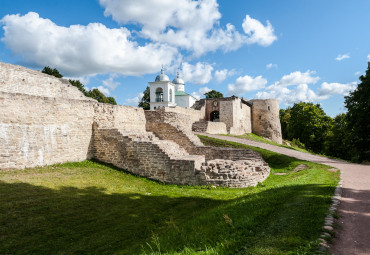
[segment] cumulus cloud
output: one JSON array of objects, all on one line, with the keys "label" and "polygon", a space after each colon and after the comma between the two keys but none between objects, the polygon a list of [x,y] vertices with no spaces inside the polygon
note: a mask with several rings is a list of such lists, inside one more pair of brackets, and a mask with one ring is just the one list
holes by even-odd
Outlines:
[{"label": "cumulus cloud", "polygon": [[293,85],[304,84],[314,84],[321,78],[313,76],[316,72],[308,70],[307,71],[303,73],[299,71],[293,72],[287,75],[284,75],[278,82],[273,85],[278,86],[282,86],[284,87]]},{"label": "cumulus cloud", "polygon": [[242,24],[243,29],[246,34],[248,35],[247,42],[249,44],[253,44],[255,43],[264,46],[268,46],[272,44],[277,38],[274,33],[274,29],[269,21],[266,21],[267,25],[265,26],[259,21],[250,17],[251,16],[247,15],[246,16]]},{"label": "cumulus cloud", "polygon": [[213,68],[211,64],[199,62],[194,65],[184,62],[182,65],[182,74],[184,81],[188,81],[195,84],[205,84],[209,82],[212,78],[212,72]]},{"label": "cumulus cloud", "polygon": [[221,69],[223,70],[216,70],[214,74],[214,78],[217,83],[219,83],[225,80],[227,77],[235,75],[236,73],[234,69],[230,70],[226,69]]},{"label": "cumulus cloud", "polygon": [[335,60],[339,61],[343,61],[342,60],[350,58],[350,55],[348,54],[339,54],[335,59]]},{"label": "cumulus cloud", "polygon": [[353,91],[356,87],[356,82],[349,83],[345,84],[337,83],[331,83],[323,82],[318,90],[318,94],[321,96],[328,96],[337,94],[340,95],[348,95],[349,91]]},{"label": "cumulus cloud", "polygon": [[357,76],[361,74],[361,73],[362,72],[358,71],[353,74],[356,76]]},{"label": "cumulus cloud", "polygon": [[126,99],[124,103],[124,105],[126,105],[137,106],[141,100],[144,95],[143,93],[140,93],[135,96],[136,97]]},{"label": "cumulus cloud", "polygon": [[245,76],[241,76],[237,78],[234,84],[229,84],[227,94],[230,95],[235,95],[239,96],[244,94],[244,93],[264,88],[267,83],[266,79],[262,78],[262,76],[258,76],[254,78],[250,76],[246,75]]},{"label": "cumulus cloud", "polygon": [[276,68],[277,70],[278,66],[277,64],[270,63],[266,65],[266,69]]},{"label": "cumulus cloud", "polygon": [[102,86],[97,86],[99,87],[94,87],[91,89],[95,89],[96,88],[100,91],[106,96],[109,96],[110,94],[110,93],[109,89],[106,88]]},{"label": "cumulus cloud", "polygon": [[128,29],[124,28],[111,29],[99,23],[91,23],[86,26],[80,25],[73,25],[68,27],[58,26],[50,20],[42,18],[35,12],[30,12],[24,16],[16,15],[7,15],[0,21],[3,23],[4,35],[2,40],[13,53],[22,56],[25,61],[29,63],[41,66],[49,65],[57,68],[66,75],[73,76],[93,75],[99,73],[118,73],[126,75],[140,75],[157,71],[162,64],[169,65],[178,55],[177,49],[166,44],[154,43],[147,43],[143,47],[131,39],[131,33]]},{"label": "cumulus cloud", "polygon": [[193,92],[190,94],[198,100],[202,98],[203,96],[204,98],[204,94],[210,91],[211,91],[211,89],[207,87],[201,87],[197,92]]},{"label": "cumulus cloud", "polygon": [[114,79],[116,76],[117,75],[112,75],[107,79],[102,81],[103,85],[111,90],[115,90],[116,87],[120,85],[120,83],[116,81],[114,81]]},{"label": "cumulus cloud", "polygon": [[[279,81],[267,87],[264,91],[260,91],[256,94],[256,98],[264,99],[271,98],[275,98],[279,100],[279,102],[285,105],[290,105],[301,101],[306,102],[316,102],[324,100],[328,98],[333,95],[347,95],[350,90],[354,90],[356,86],[356,83],[340,84],[342,83],[331,83],[323,82],[319,88],[316,92],[309,88],[309,84],[314,84],[320,79],[311,75],[315,72],[308,71],[304,73],[298,71],[292,73],[288,75],[284,75]],[[291,88],[287,87],[291,86]]]},{"label": "cumulus cloud", "polygon": [[370,54],[367,55],[367,60],[370,61]]},{"label": "cumulus cloud", "polygon": [[220,23],[221,14],[218,9],[218,5],[216,0],[201,0],[197,1],[185,0],[168,1],[158,0],[142,0],[138,5],[136,1],[128,0],[100,0],[100,4],[105,8],[104,16],[112,16],[112,19],[122,24],[137,24],[142,26],[139,35],[157,42],[164,42],[180,48],[185,49],[194,53],[194,55],[199,56],[207,52],[219,49],[226,51],[234,50],[239,48],[245,44],[259,44],[264,46],[268,46],[276,39],[271,24],[267,21],[267,26],[263,26],[259,21],[251,18],[247,15],[243,23],[243,28],[247,36],[238,32],[232,24],[227,24],[224,28],[219,25]]}]

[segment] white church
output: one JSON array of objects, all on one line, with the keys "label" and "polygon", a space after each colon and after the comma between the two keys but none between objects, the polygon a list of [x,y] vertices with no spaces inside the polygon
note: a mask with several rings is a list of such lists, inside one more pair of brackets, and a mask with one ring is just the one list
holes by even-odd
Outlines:
[{"label": "white church", "polygon": [[159,108],[181,106],[179,107],[189,108],[194,104],[197,99],[190,95],[185,92],[185,86],[184,82],[181,78],[179,72],[177,72],[177,77],[171,82],[168,76],[164,72],[163,66],[160,73],[162,74],[157,75],[154,82],[149,82],[150,88],[150,110],[154,110]]}]

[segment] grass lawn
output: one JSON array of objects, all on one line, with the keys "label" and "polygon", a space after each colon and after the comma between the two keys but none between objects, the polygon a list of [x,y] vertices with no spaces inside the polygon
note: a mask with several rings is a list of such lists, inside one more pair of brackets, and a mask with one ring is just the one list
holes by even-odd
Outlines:
[{"label": "grass lawn", "polygon": [[[198,187],[167,185],[140,178],[105,165],[89,161],[22,170],[0,171],[0,254],[314,254],[323,223],[331,201],[331,197],[339,179],[339,174],[328,171],[326,166],[302,161],[264,150],[258,149],[272,168],[272,172],[286,172],[286,175],[271,175],[264,183],[254,187],[241,189]],[[241,147],[245,146],[202,137],[204,143]],[[297,173],[288,173],[301,163],[307,164],[310,168]]]}]

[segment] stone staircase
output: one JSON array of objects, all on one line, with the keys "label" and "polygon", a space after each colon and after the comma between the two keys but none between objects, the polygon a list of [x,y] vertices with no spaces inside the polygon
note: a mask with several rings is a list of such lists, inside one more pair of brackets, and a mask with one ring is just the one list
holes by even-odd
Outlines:
[{"label": "stone staircase", "polygon": [[128,133],[123,130],[113,129],[96,129],[94,132],[94,142],[95,146],[94,155],[95,158],[104,162],[109,163],[139,175],[164,182],[179,184],[192,184],[194,185],[199,183],[196,173],[200,171],[201,167],[205,162],[205,155],[191,155],[178,145],[172,141],[165,140],[161,140],[151,132],[141,133]]}]

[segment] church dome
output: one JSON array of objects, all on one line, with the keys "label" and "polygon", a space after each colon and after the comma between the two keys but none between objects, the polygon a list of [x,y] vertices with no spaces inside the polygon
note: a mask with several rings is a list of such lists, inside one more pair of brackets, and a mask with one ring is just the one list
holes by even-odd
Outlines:
[{"label": "church dome", "polygon": [[180,76],[179,72],[177,72],[177,76],[172,82],[172,83],[177,84],[184,84],[184,81]]},{"label": "church dome", "polygon": [[168,76],[165,74],[164,75],[164,70],[162,65],[161,74],[157,75],[155,81],[155,82],[162,81],[170,81]]}]

